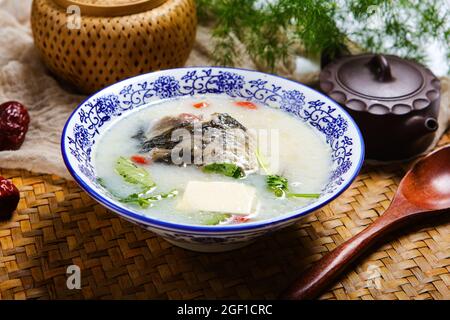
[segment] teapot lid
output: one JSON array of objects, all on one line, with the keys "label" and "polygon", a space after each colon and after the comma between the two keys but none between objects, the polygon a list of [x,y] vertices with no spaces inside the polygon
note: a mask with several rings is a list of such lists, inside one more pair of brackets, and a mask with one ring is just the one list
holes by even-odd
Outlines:
[{"label": "teapot lid", "polygon": [[64,8],[68,8],[71,6],[75,6],[79,7],[82,15],[101,16],[121,16],[139,13],[153,9],[168,1],[166,0],[53,0],[55,3]]},{"label": "teapot lid", "polygon": [[415,110],[425,109],[435,100],[439,98],[440,83],[430,70],[419,64],[393,55],[363,54],[364,55],[345,56],[327,65],[320,74],[320,86],[323,91],[336,101],[355,111],[368,112],[374,114],[405,114]]}]

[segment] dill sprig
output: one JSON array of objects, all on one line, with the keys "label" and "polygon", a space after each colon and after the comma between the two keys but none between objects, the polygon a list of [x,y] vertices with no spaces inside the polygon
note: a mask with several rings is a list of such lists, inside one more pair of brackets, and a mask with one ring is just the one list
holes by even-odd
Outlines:
[{"label": "dill sprig", "polygon": [[240,58],[235,46],[238,40],[244,45],[247,52],[255,62],[272,70],[278,62],[284,62],[288,54],[301,47],[305,55],[318,56],[324,53],[331,59],[345,49],[349,40],[365,51],[395,54],[421,62],[425,62],[424,48],[432,41],[439,44],[450,59],[450,9],[446,1],[432,0],[332,0],[328,1],[318,0],[303,0],[299,1],[285,0],[197,0],[200,21],[206,24],[215,23],[213,34],[216,41],[214,57],[218,65],[232,65]]}]

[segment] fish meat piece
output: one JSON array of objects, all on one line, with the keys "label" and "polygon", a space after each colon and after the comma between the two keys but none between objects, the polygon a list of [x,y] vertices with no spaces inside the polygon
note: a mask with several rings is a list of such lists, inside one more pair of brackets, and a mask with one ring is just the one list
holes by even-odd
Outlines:
[{"label": "fish meat piece", "polygon": [[177,116],[168,116],[161,119],[151,127],[147,133],[140,132],[135,137],[141,141],[140,153],[150,153],[153,161],[179,165],[192,165],[203,166],[214,163],[229,163],[237,165],[246,175],[258,171],[258,164],[256,156],[256,138],[241,123],[226,113],[215,113],[206,119],[188,114],[181,114]]}]

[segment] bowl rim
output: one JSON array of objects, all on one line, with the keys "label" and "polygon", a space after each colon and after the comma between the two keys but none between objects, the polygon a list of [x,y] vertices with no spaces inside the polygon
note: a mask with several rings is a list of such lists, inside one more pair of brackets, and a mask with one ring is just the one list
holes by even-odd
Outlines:
[{"label": "bowl rim", "polygon": [[[278,75],[244,68],[213,66],[188,66],[184,67],[166,69],[142,74],[116,82],[99,90],[91,94],[85,99],[75,108],[67,119],[62,132],[61,141],[61,151],[64,163],[67,169],[79,186],[90,196],[102,205],[106,207],[119,215],[150,227],[165,229],[193,232],[220,233],[227,233],[259,229],[265,229],[271,226],[281,224],[290,220],[297,220],[323,207],[333,201],[345,191],[353,182],[358,175],[362,167],[365,156],[365,145],[361,131],[353,118],[347,111],[331,98],[327,96],[319,91],[297,81]],[[69,161],[66,151],[66,133],[70,122],[80,108],[89,100],[101,92],[119,84],[134,79],[173,70],[193,69],[210,68],[216,69],[235,70],[262,74],[288,81],[314,92],[327,100],[343,113],[346,114],[356,131],[358,137],[360,150],[361,150],[356,168],[353,174],[345,184],[340,185],[331,197],[322,202],[312,203],[312,206],[306,210],[298,209],[292,211],[292,214],[284,215],[279,219],[272,219],[257,221],[250,224],[244,224],[217,226],[212,226],[192,225],[169,222],[148,217],[134,212],[118,206],[109,200],[104,196],[89,186],[75,171]]]}]

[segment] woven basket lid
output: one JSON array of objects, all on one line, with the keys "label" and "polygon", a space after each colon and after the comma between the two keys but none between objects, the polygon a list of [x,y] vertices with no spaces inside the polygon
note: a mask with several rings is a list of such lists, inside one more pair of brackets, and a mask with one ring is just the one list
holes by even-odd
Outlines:
[{"label": "woven basket lid", "polygon": [[67,8],[74,5],[79,7],[81,11],[81,14],[93,16],[122,16],[144,12],[157,7],[168,0],[52,0],[61,7]]}]

